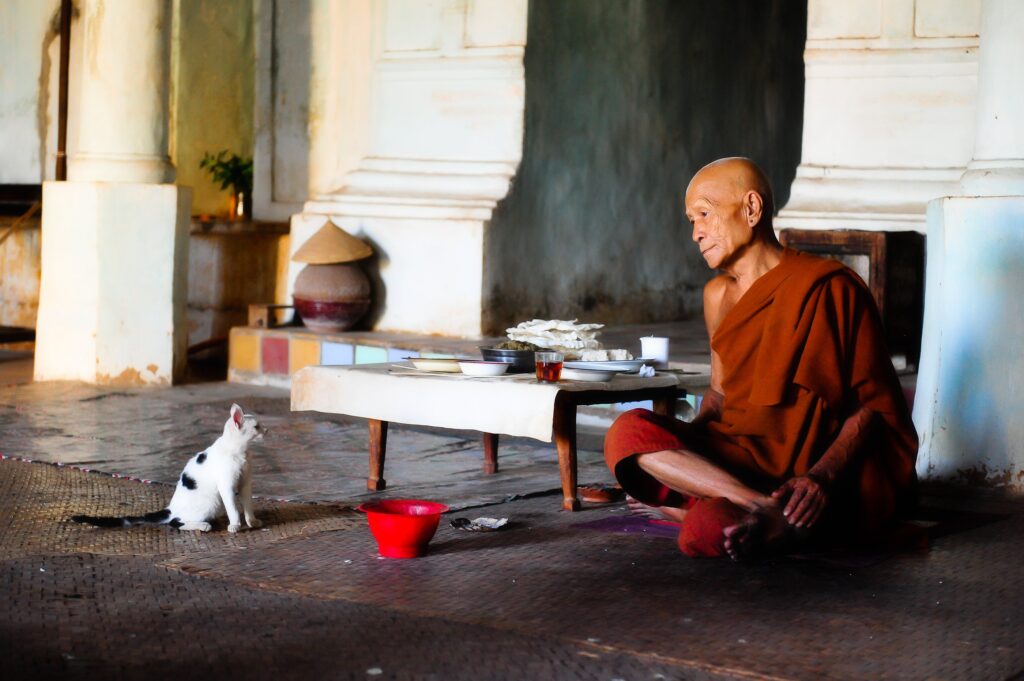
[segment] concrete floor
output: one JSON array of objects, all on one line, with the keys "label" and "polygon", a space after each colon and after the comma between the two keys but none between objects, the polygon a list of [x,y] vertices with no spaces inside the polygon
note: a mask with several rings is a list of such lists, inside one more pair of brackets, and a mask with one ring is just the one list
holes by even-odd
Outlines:
[{"label": "concrete floor", "polygon": [[[393,679],[824,679],[1024,679],[1024,504],[1010,499],[932,493],[925,503],[932,539],[930,550],[868,555],[802,555],[747,565],[685,559],[661,527],[630,525],[623,505],[587,505],[577,515],[559,511],[557,464],[552,446],[524,441],[503,442],[498,475],[483,476],[481,445],[471,434],[394,427],[389,436],[388,495],[436,498],[458,509],[452,515],[509,517],[511,529],[489,534],[459,532],[443,521],[427,557],[406,561],[379,559],[363,518],[349,508],[365,499],[365,425],[359,420],[289,413],[286,392],[217,382],[154,390],[107,390],[71,383],[30,384],[31,355],[0,352],[0,454],[21,459],[0,460],[0,678],[156,678]],[[67,523],[70,513],[151,511],[165,503],[184,460],[215,438],[233,401],[262,415],[272,433],[253,451],[263,531],[229,535],[222,529],[201,537],[162,528],[102,530]],[[580,482],[608,481],[595,438],[582,442]]]}]

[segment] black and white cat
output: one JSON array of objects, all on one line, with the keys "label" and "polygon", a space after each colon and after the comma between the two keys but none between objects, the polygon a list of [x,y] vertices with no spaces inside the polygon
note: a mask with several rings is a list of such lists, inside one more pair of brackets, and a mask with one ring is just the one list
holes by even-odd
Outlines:
[{"label": "black and white cat", "polygon": [[211,530],[211,522],[226,513],[228,518],[228,532],[235,533],[240,529],[243,516],[249,528],[259,528],[262,523],[253,515],[251,491],[252,471],[246,454],[249,442],[262,440],[265,430],[255,415],[245,414],[237,404],[233,404],[222,434],[210,447],[192,457],[185,466],[170,502],[167,508],[140,516],[108,517],[76,515],[71,520],[103,527],[119,527],[149,524],[167,524],[178,529],[205,532]]}]

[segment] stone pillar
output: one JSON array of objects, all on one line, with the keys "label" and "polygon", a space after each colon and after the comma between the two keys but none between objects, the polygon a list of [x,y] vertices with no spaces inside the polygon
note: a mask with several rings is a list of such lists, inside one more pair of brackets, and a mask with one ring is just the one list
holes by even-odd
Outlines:
[{"label": "stone pillar", "polygon": [[1024,493],[1024,421],[1021,417],[1021,385],[1024,374],[1024,274],[1024,104],[1017,75],[1024,53],[1019,37],[1024,31],[1024,4],[1010,0],[984,0],[981,39],[981,71],[979,75],[977,143],[974,158],[963,177],[961,195],[929,202],[928,221],[926,299],[922,354],[913,416],[922,438],[918,466],[921,476],[1007,489]]},{"label": "stone pillar", "polygon": [[982,17],[982,40],[979,59],[979,87],[977,101],[977,119],[974,156],[961,180],[962,193],[971,196],[1024,196],[1024,95],[1020,69],[1024,62],[1024,41],[1020,32],[1024,27],[1024,14],[1019,0],[984,0]]},{"label": "stone pillar", "polygon": [[117,385],[167,384],[183,376],[187,357],[186,306],[190,189],[167,184],[174,176],[167,152],[170,36],[169,0],[85,0],[82,4],[84,56],[80,75],[81,101],[78,151],[69,162],[69,182],[44,182],[43,205],[42,273],[35,359],[35,380],[66,379]]},{"label": "stone pillar", "polygon": [[775,226],[782,228],[924,231],[927,201],[954,193],[973,150],[979,11],[980,0],[809,0],[807,40],[805,53],[806,75],[802,156],[787,204],[780,211]]},{"label": "stone pillar", "polygon": [[81,93],[78,109],[79,133],[77,153],[69,161],[69,179],[73,181],[103,181],[159,184],[174,181],[174,170],[168,155],[168,139],[171,17],[169,0],[87,0],[82,5],[83,67],[79,74]]}]

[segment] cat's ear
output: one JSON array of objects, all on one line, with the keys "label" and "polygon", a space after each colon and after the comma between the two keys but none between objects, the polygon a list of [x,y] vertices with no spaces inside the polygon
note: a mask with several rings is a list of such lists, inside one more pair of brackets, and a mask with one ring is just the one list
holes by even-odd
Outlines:
[{"label": "cat's ear", "polygon": [[243,421],[243,413],[241,408],[238,404],[233,404],[231,408],[230,413],[232,419],[237,428],[241,428]]}]

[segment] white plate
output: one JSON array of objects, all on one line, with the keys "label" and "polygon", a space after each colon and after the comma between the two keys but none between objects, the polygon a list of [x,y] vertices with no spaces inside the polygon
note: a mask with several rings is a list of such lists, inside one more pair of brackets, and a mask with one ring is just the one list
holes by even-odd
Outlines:
[{"label": "white plate", "polygon": [[511,364],[510,362],[500,362],[476,360],[466,360],[457,362],[463,374],[474,376],[498,376],[506,373]]},{"label": "white plate", "polygon": [[459,365],[459,360],[454,358],[422,358],[408,357],[404,359],[410,362],[416,370],[441,373],[460,373],[461,369]]},{"label": "white plate", "polygon": [[645,364],[652,364],[654,360],[647,358],[639,358],[631,360],[584,361],[580,360],[572,360],[564,362],[564,368],[596,370],[619,372],[636,372]]},{"label": "white plate", "polygon": [[569,380],[595,382],[608,382],[616,375],[617,371],[609,371],[585,369],[563,368],[559,378]]}]

